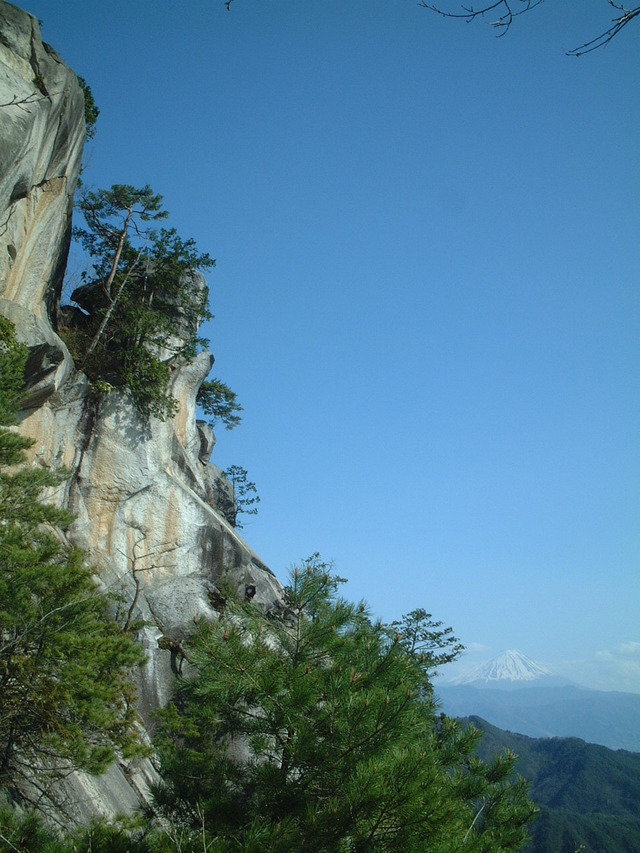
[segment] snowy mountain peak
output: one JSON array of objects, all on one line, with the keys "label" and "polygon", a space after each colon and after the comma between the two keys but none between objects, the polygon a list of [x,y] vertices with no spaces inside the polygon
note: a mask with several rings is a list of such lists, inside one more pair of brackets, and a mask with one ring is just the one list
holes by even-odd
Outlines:
[{"label": "snowy mountain peak", "polygon": [[486,685],[497,685],[498,682],[503,684],[508,683],[512,684],[517,683],[530,682],[534,680],[551,676],[551,671],[539,664],[518,650],[507,650],[486,663],[479,666],[457,679],[454,683],[463,684],[482,683]]}]

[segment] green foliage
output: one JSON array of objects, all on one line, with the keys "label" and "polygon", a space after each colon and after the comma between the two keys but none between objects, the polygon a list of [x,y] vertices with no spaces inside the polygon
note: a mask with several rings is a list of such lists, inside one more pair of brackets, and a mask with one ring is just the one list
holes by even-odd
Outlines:
[{"label": "green foliage", "polygon": [[158,742],[166,784],[157,791],[157,804],[170,823],[201,833],[212,851],[418,851],[502,851],[518,849],[526,837],[525,827],[534,810],[522,782],[509,781],[515,758],[509,754],[485,763],[471,756],[479,734],[437,714],[427,671],[437,655],[455,656],[453,638],[416,612],[405,622],[429,651],[426,661],[407,647],[408,635],[372,621],[364,605],[351,605],[338,595],[339,582],[315,556],[292,574],[283,605],[266,616],[250,604],[229,606],[216,624],[201,626],[186,651],[194,678],[180,681],[175,702],[161,712],[162,732]]},{"label": "green foliage", "polygon": [[144,345],[140,346],[133,346],[122,353],[122,358],[117,366],[121,368],[120,375],[110,375],[110,379],[121,382],[117,383],[128,387],[139,410],[144,416],[155,415],[162,419],[175,413],[177,409],[177,402],[169,390],[171,375],[170,365],[149,352]]},{"label": "green foliage", "polygon": [[625,853],[636,849],[640,831],[640,818],[637,807],[640,788],[640,754],[620,750],[616,751],[575,738],[536,739],[503,731],[474,716],[471,721],[486,734],[477,750],[479,755],[485,757],[497,750],[506,748],[517,751],[520,757],[519,771],[530,780],[532,796],[540,808],[540,815],[532,827],[532,842],[524,849],[533,853],[573,853],[576,849],[588,853]]},{"label": "green foliage", "polygon": [[[28,352],[26,347],[18,343],[13,325],[4,317],[0,315],[0,426],[11,425],[15,420],[15,412],[19,403],[20,393],[23,383],[24,368],[27,360]],[[23,447],[28,446],[23,440]]]},{"label": "green foliage", "polygon": [[[54,525],[61,529],[72,519],[68,513],[40,500],[44,489],[60,488],[66,473],[26,467],[23,450],[31,443],[2,426],[0,438],[0,788],[12,787],[24,780],[46,794],[51,780],[75,766],[99,774],[113,760],[116,750],[127,756],[140,751],[135,729],[136,718],[131,706],[133,692],[128,676],[129,668],[142,662],[142,650],[105,615],[106,601],[97,591],[81,552],[63,545]],[[25,353],[2,322],[3,349],[0,353],[0,409],[5,424],[12,421]]]},{"label": "green foliage", "polygon": [[143,241],[147,233],[139,224],[168,218],[168,213],[162,209],[163,196],[154,193],[148,184],[139,189],[129,185],[114,184],[109,190],[84,191],[79,200],[78,205],[86,223],[86,228],[74,228],[74,234],[94,260],[93,267],[97,278],[106,280],[111,273],[115,263],[117,272],[124,267],[126,259],[116,258],[118,247],[122,251],[128,238],[130,228]]},{"label": "green foliage", "polygon": [[95,102],[91,88],[87,83],[84,78],[78,76],[78,82],[83,92],[84,98],[84,111],[86,135],[87,139],[93,139],[96,132],[96,124],[100,111]]},{"label": "green foliage", "polygon": [[257,505],[260,501],[255,484],[247,479],[247,470],[240,466],[233,465],[224,471],[226,480],[219,480],[216,485],[216,507],[233,527],[243,529],[243,524],[239,518],[240,514],[254,515],[258,513]]},{"label": "green foliage", "polygon": [[237,400],[237,395],[221,380],[216,378],[203,382],[198,391],[196,401],[205,414],[211,418],[210,424],[213,428],[219,420],[228,430],[240,425],[242,407]]},{"label": "green foliage", "polygon": [[0,851],[8,853],[12,851],[19,851],[19,853],[67,853],[68,847],[62,845],[54,832],[45,827],[40,817],[34,812],[19,816],[14,809],[6,807],[0,810]]},{"label": "green foliage", "polygon": [[81,368],[94,382],[101,381],[128,389],[140,412],[146,417],[153,415],[163,418],[175,412],[176,402],[169,390],[174,365],[191,361],[205,342],[196,334],[200,322],[211,317],[208,307],[208,292],[193,271],[210,269],[215,263],[209,255],[200,253],[192,239],[183,240],[174,228],[162,228],[158,231],[146,225],[166,218],[168,214],[162,208],[162,198],[148,186],[113,185],[110,189],[84,193],[79,202],[86,226],[74,228],[74,235],[93,260],[92,270],[83,274],[84,285],[71,294],[85,313],[61,325],[60,331]]},{"label": "green foliage", "polygon": [[399,621],[392,621],[391,628],[397,632],[398,641],[402,643],[409,654],[418,658],[425,669],[430,672],[436,668],[455,660],[465,648],[453,634],[453,629],[449,627],[443,628],[442,621],[434,622],[431,614],[420,607],[406,615]]},{"label": "green foliage", "polygon": [[163,831],[155,831],[146,826],[136,827],[109,824],[104,821],[95,821],[89,826],[62,834],[45,823],[37,812],[19,813],[10,808],[0,809],[0,853],[84,853],[188,853],[185,849],[174,845]]}]

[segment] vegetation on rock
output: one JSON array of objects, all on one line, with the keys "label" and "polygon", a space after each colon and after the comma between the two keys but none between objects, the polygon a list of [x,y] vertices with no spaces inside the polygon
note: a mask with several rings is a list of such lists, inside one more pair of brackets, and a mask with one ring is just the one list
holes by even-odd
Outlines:
[{"label": "vegetation on rock", "polygon": [[[197,625],[194,637],[184,642],[185,676],[179,678],[175,699],[160,714],[159,752],[163,781],[156,792],[155,807],[128,826],[97,824],[62,835],[45,826],[36,814],[16,811],[8,803],[16,788],[37,807],[41,797],[55,797],[54,782],[74,768],[100,774],[116,756],[141,753],[128,670],[143,661],[142,649],[106,615],[107,603],[98,592],[82,552],[66,546],[62,533],[71,516],[42,499],[47,489],[63,488],[65,473],[26,467],[24,452],[31,443],[10,429],[20,398],[26,350],[18,344],[10,324],[0,318],[0,793],[7,805],[0,809],[0,849],[38,853],[177,853],[249,851],[342,851],[494,853],[519,849],[527,839],[526,827],[535,811],[523,780],[512,777],[515,757],[510,751],[484,762],[472,754],[481,734],[438,713],[431,683],[433,669],[455,658],[462,648],[450,631],[421,609],[388,626],[373,620],[364,605],[353,605],[338,595],[340,582],[316,556],[293,573],[282,602],[266,613],[248,601],[241,605],[228,601],[217,622]],[[58,327],[77,363],[101,394],[113,387],[127,390],[142,416],[169,417],[177,407],[170,388],[174,369],[191,361],[206,342],[198,337],[198,324],[209,317],[207,289],[197,271],[212,268],[214,260],[172,229],[153,227],[167,215],[152,188],[117,184],[108,190],[84,191],[78,205],[85,224],[73,230],[93,264],[60,317]],[[219,379],[204,382],[197,399],[205,414],[231,429],[239,423],[241,408],[234,393]],[[228,516],[235,527],[240,513],[255,514],[258,498],[245,470],[235,465],[226,472],[233,496]],[[92,136],[98,112],[88,86],[83,82],[87,134]]]},{"label": "vegetation on rock", "polygon": [[162,196],[155,194],[148,185],[141,188],[117,184],[108,190],[84,191],[77,205],[84,218],[85,227],[74,227],[74,234],[93,261],[92,271],[83,273],[85,284],[75,290],[71,297],[80,309],[63,309],[59,325],[60,332],[80,368],[94,381],[128,389],[141,415],[165,418],[176,410],[176,401],[169,390],[174,367],[191,361],[206,341],[198,337],[198,327],[203,320],[211,317],[208,307],[208,289],[196,271],[212,268],[216,262],[208,255],[200,253],[192,239],[183,240],[174,228],[156,230],[150,225],[169,216],[162,208]]},{"label": "vegetation on rock", "polygon": [[64,544],[60,531],[72,520],[69,513],[41,500],[44,491],[62,487],[66,473],[27,467],[24,451],[33,443],[12,430],[28,350],[17,343],[12,326],[0,317],[0,789],[20,789],[23,798],[53,797],[51,783],[74,767],[100,774],[118,754],[131,756],[140,752],[129,669],[143,661],[143,650],[108,617],[106,599],[98,592],[83,553]]},{"label": "vegetation on rock", "polygon": [[83,77],[78,76],[78,82],[83,92],[84,101],[85,130],[87,139],[92,139],[95,137],[97,120],[100,113],[94,98],[92,90]]},{"label": "vegetation on rock", "polygon": [[203,382],[198,391],[196,400],[198,405],[206,415],[211,418],[210,425],[214,428],[219,421],[229,430],[240,424],[242,407],[237,400],[237,395],[221,380],[215,378]]},{"label": "vegetation on rock", "polygon": [[255,515],[259,512],[257,505],[260,501],[255,484],[248,480],[248,472],[242,466],[232,465],[224,471],[224,479],[217,480],[216,489],[216,507],[233,527],[240,529],[244,526],[239,516],[243,514],[250,515]]}]

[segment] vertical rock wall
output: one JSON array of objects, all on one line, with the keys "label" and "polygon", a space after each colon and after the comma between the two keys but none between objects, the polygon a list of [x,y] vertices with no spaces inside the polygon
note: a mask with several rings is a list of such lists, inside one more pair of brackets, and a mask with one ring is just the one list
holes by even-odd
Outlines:
[{"label": "vertical rock wall", "polygon": [[84,139],[84,98],[76,77],[62,62],[55,52],[41,42],[38,21],[10,4],[1,2],[0,10],[0,310],[14,322],[22,339],[31,345],[46,345],[50,384],[57,388],[71,374],[72,364],[68,353],[51,327],[48,319],[60,291],[69,242],[73,196],[80,168]]},{"label": "vertical rock wall", "polygon": [[[33,439],[32,463],[50,467],[65,466],[71,474],[67,487],[51,497],[77,514],[68,538],[87,551],[102,587],[120,596],[117,617],[122,622],[144,621],[139,637],[147,649],[148,664],[139,675],[140,714],[147,725],[152,711],[170,697],[176,665],[175,649],[199,617],[216,618],[215,602],[220,600],[220,585],[243,593],[246,584],[256,586],[256,600],[269,608],[279,597],[282,589],[274,576],[215,508],[212,497],[219,470],[208,462],[214,440],[209,430],[196,422],[196,393],[214,361],[210,353],[201,353],[192,363],[175,370],[171,387],[179,405],[176,416],[166,421],[142,420],[124,392],[98,395],[78,371],[54,326],[69,245],[73,196],[80,167],[85,132],[83,94],[76,78],[50,47],[42,43],[36,19],[16,7],[0,0],[0,312],[15,324],[19,338],[30,346],[27,393],[19,431]],[[72,810],[80,821],[97,812],[110,816],[134,810],[155,772],[147,760],[135,768],[112,767],[107,776],[94,779],[76,773],[66,791]]]}]

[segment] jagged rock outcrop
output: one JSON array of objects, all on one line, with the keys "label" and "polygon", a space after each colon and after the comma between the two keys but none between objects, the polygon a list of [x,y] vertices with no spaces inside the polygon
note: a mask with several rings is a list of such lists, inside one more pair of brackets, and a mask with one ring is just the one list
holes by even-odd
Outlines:
[{"label": "jagged rock outcrop", "polygon": [[[55,327],[70,237],[71,209],[85,140],[83,94],[75,76],[48,45],[43,45],[35,18],[0,0],[0,312],[14,322],[20,339],[29,345],[28,386],[19,431],[33,439],[32,462],[49,467],[65,466],[71,474],[66,488],[51,498],[77,514],[68,538],[87,551],[102,586],[120,597],[116,616],[123,623],[145,622],[139,636],[148,652],[148,664],[139,676],[140,716],[150,726],[150,712],[169,699],[182,641],[199,618],[213,618],[228,591],[250,591],[267,608],[280,598],[281,588],[274,576],[215,508],[215,496],[222,472],[209,462],[215,439],[209,426],[196,420],[196,395],[214,360],[208,352],[174,371],[171,390],[178,402],[177,415],[165,421],[142,419],[124,391],[99,392],[75,366]],[[76,773],[66,790],[74,813],[82,821],[97,811],[109,816],[134,810],[155,772],[147,760],[132,768],[113,767],[105,777],[94,779]]]}]

